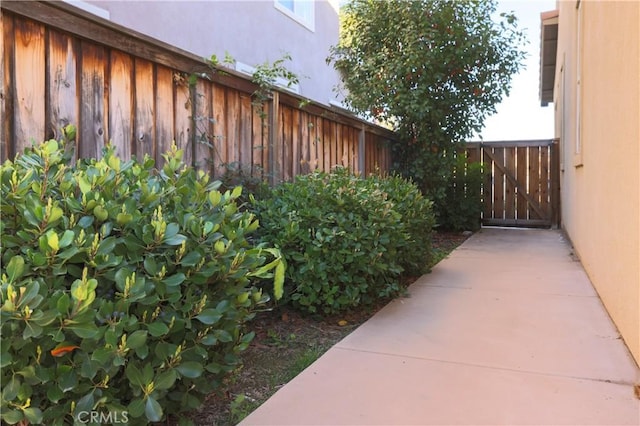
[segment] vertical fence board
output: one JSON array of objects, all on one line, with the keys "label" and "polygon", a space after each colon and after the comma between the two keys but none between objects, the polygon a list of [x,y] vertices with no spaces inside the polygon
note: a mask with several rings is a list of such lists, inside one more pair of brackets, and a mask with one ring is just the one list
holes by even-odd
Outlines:
[{"label": "vertical fence board", "polygon": [[[518,181],[523,188],[527,188],[527,182],[528,168],[527,157],[528,147],[517,147],[516,160],[516,166],[517,168],[516,177]],[[517,218],[520,220],[528,220],[528,213],[527,202],[524,196],[518,188],[516,200],[517,208]]]},{"label": "vertical fence board", "polygon": [[495,171],[494,173],[495,166],[489,156],[485,154],[485,151],[491,152],[491,147],[482,147],[481,158],[486,165],[486,170],[483,185],[483,211],[482,215],[483,219],[488,219],[493,218],[493,186]]},{"label": "vertical fence board", "polygon": [[282,148],[283,146],[282,159],[282,176],[285,181],[290,181],[292,177],[292,171],[291,167],[292,163],[292,110],[287,106],[282,105],[281,110]]},{"label": "vertical fence board", "polygon": [[136,58],[134,64],[135,71],[134,76],[135,99],[133,147],[132,152],[139,160],[143,159],[145,154],[155,157],[154,142],[156,138],[154,122],[154,68],[151,62]]},{"label": "vertical fence board", "polygon": [[251,173],[251,166],[253,162],[252,143],[252,130],[253,128],[252,123],[253,109],[251,103],[251,97],[247,94],[239,93],[240,110],[239,119],[239,169],[246,173]]},{"label": "vertical fence board", "polygon": [[[506,179],[505,186],[505,219],[516,219],[515,193],[516,189],[514,182],[510,179]],[[516,158],[515,147],[507,147],[505,150],[505,169],[514,176],[516,175]]]},{"label": "vertical fence board", "polygon": [[153,143],[153,155],[158,165],[163,164],[162,154],[166,153],[170,148],[174,140],[174,85],[174,72],[169,68],[162,66],[156,66],[156,73],[155,102],[155,133],[156,137]]},{"label": "vertical fence board", "polygon": [[265,180],[271,174],[269,160],[270,151],[269,128],[267,118],[270,114],[271,104],[265,103],[260,110],[256,110],[256,114],[254,118],[260,127],[260,136],[261,140],[260,145],[260,150],[262,161],[262,175]]},{"label": "vertical fence board", "polygon": [[186,76],[180,75],[180,78],[174,78],[176,84],[174,86],[174,112],[175,116],[174,121],[175,125],[174,132],[174,138],[177,148],[183,150],[183,160],[185,164],[191,165],[193,158],[192,151],[191,124],[191,120],[193,108],[191,97],[191,91]]},{"label": "vertical fence board", "polygon": [[133,130],[132,125],[133,119],[132,98],[133,88],[132,84],[133,68],[133,62],[130,56],[114,50],[111,52],[110,65],[109,117],[109,129],[110,141],[116,149],[116,153],[123,158],[130,158],[131,152]]},{"label": "vertical fence board", "polygon": [[24,148],[43,141],[45,136],[45,27],[32,21],[15,20],[15,77],[15,116],[16,152],[22,152]]},{"label": "vertical fence board", "polygon": [[310,167],[309,142],[310,118],[309,114],[305,112],[301,112],[300,117],[300,163],[300,173],[305,174],[311,172]]},{"label": "vertical fence board", "polygon": [[0,41],[0,58],[2,62],[0,70],[2,77],[2,92],[0,108],[0,117],[2,124],[2,132],[0,140],[0,162],[13,157],[16,153],[10,148],[15,147],[14,131],[13,127],[14,117],[14,97],[12,91],[14,80],[13,66],[14,62],[14,22],[13,17],[5,14],[0,9],[0,34],[4,37]]},{"label": "vertical fence board", "polygon": [[[531,197],[537,202],[539,202],[540,189],[539,188],[540,184],[539,175],[539,147],[529,147],[529,166],[528,173],[529,181],[528,192]],[[529,207],[531,219],[543,219],[533,208]]]},{"label": "vertical fence board", "polygon": [[48,138],[60,139],[62,135],[62,128],[70,124],[77,126],[79,121],[79,112],[77,78],[76,70],[77,70],[76,44],[72,38],[59,32],[51,31],[49,35],[48,60],[47,72],[49,77],[47,87],[48,91],[49,107],[48,128],[46,132]]},{"label": "vertical fence board", "polygon": [[81,44],[82,59],[81,64],[81,101],[78,156],[85,158],[96,158],[100,155],[105,144],[108,130],[105,107],[105,65],[107,61],[106,53],[104,48],[84,41]]},{"label": "vertical fence board", "polygon": [[[321,169],[326,172],[330,172],[331,160],[331,151],[330,140],[329,136],[331,132],[331,126],[329,120],[323,118],[322,123],[322,131],[320,136],[319,134],[319,142],[322,149],[322,161]],[[320,153],[320,147],[319,150]]]},{"label": "vertical fence board", "polygon": [[213,158],[212,137],[212,113],[212,93],[211,95],[212,86],[210,82],[202,80],[198,80],[195,87],[195,115],[193,129],[194,133],[193,138],[195,145],[193,152],[195,153],[194,164],[198,169],[213,174],[213,164],[211,160]]},{"label": "vertical fence board", "polygon": [[540,147],[540,176],[539,180],[540,192],[539,200],[541,209],[549,216],[551,212],[549,208],[549,151],[551,148],[551,146]]},{"label": "vertical fence board", "polygon": [[251,104],[252,136],[251,140],[252,158],[252,176],[263,178],[264,174],[264,164],[265,166],[264,155],[265,141],[263,128],[264,128],[259,109],[255,106]]},{"label": "vertical fence board", "polygon": [[302,142],[301,138],[300,123],[300,111],[296,109],[292,109],[291,138],[292,138],[291,153],[291,162],[292,178],[300,173],[300,145]]},{"label": "vertical fence board", "polygon": [[214,119],[213,126],[213,139],[212,143],[214,147],[214,157],[212,160],[214,164],[214,175],[219,178],[224,174],[225,166],[228,161],[226,119],[226,91],[224,87],[214,84],[212,89],[213,103],[213,115]]},{"label": "vertical fence board", "polygon": [[227,144],[228,165],[237,168],[240,164],[240,96],[238,90],[227,90]]},{"label": "vertical fence board", "polygon": [[[505,175],[498,167],[494,166],[494,179],[493,218],[504,219],[504,185]],[[504,165],[504,148],[493,148],[493,153],[496,161],[503,165]]]}]

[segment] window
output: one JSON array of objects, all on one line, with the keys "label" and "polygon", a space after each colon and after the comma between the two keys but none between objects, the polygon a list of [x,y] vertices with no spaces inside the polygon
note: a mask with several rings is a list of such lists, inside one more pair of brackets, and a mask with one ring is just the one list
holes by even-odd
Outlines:
[{"label": "window", "polygon": [[311,31],[315,31],[315,5],[314,0],[274,0],[275,8],[304,26]]},{"label": "window", "polygon": [[[279,76],[274,82],[275,86],[296,94],[300,94],[300,89],[299,84],[291,84],[285,79]],[[236,60],[235,65],[235,70],[249,76],[253,76],[253,74],[256,70],[255,68],[247,64],[237,61]]]}]

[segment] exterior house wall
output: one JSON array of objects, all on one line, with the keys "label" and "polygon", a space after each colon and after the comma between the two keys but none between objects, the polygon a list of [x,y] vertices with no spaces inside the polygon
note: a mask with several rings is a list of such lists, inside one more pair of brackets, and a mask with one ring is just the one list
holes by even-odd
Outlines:
[{"label": "exterior house wall", "polygon": [[251,67],[280,59],[285,54],[289,54],[293,60],[285,62],[286,67],[300,77],[300,95],[325,105],[338,98],[333,89],[340,83],[338,73],[326,61],[330,46],[337,44],[339,35],[339,20],[337,0],[314,0],[314,24],[312,29],[277,8],[275,0],[180,1],[99,1],[84,2],[107,11],[111,21],[208,59],[214,53],[221,62],[227,52],[236,60]]},{"label": "exterior house wall", "polygon": [[583,2],[572,1],[559,1],[559,34],[554,96],[556,120],[556,135],[562,142],[561,171],[562,222],[587,273],[636,361],[640,363],[640,35],[640,2]]}]

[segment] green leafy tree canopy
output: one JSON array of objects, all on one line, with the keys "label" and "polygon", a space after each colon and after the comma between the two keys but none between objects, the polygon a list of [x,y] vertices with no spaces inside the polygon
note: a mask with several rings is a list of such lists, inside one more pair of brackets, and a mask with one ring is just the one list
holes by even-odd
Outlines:
[{"label": "green leafy tree canopy", "polygon": [[512,76],[520,70],[525,54],[521,48],[525,42],[524,33],[517,28],[517,19],[511,14],[502,14],[496,21],[496,2],[492,0],[425,0],[403,1],[352,0],[342,8],[340,43],[332,47],[328,61],[340,72],[347,93],[345,102],[355,111],[392,124],[402,137],[403,143],[394,147],[399,171],[414,178],[427,192],[446,177],[452,145],[480,131],[487,116],[496,111],[495,107],[509,92]]}]

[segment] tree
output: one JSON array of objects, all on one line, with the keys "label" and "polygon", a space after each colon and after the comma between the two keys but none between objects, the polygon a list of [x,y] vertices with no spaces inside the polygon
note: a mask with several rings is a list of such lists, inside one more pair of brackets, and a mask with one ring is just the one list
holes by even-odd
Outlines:
[{"label": "tree", "polygon": [[521,48],[525,42],[524,35],[518,28],[515,16],[503,13],[497,22],[492,19],[496,11],[496,0],[425,0],[403,1],[352,0],[343,7],[339,44],[331,48],[328,60],[340,73],[347,91],[346,102],[351,109],[392,125],[401,137],[401,142],[393,146],[395,169],[411,178],[437,203],[443,200],[459,143],[482,129],[486,117],[495,111],[495,106],[509,93],[511,77],[520,70],[525,55]]}]

